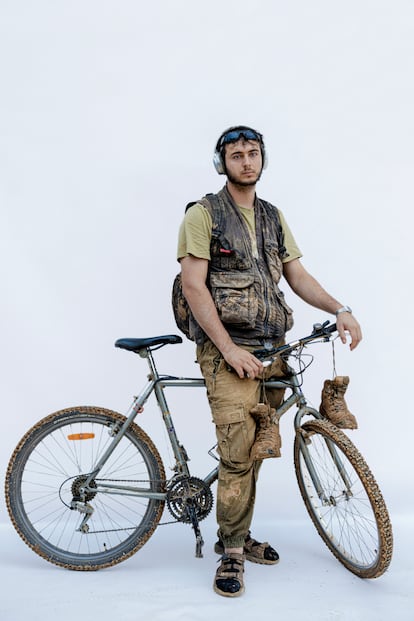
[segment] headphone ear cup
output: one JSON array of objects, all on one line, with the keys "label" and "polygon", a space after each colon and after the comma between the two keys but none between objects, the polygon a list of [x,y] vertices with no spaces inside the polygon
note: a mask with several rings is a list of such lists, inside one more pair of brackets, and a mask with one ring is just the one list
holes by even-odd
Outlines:
[{"label": "headphone ear cup", "polygon": [[224,165],[223,166],[222,158],[220,153],[216,151],[214,154],[213,159],[213,164],[218,174],[225,174]]},{"label": "headphone ear cup", "polygon": [[263,165],[262,170],[265,170],[267,168],[268,164],[268,157],[266,151],[264,151],[263,156]]}]

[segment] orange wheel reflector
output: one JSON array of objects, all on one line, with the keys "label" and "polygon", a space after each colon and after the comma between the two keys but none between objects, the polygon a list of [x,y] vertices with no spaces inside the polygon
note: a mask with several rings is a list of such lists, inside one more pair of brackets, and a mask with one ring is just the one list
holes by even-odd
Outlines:
[{"label": "orange wheel reflector", "polygon": [[95,435],[94,433],[76,433],[78,434],[74,434],[68,435],[68,440],[72,441],[79,440],[85,440],[92,439],[96,436]]}]

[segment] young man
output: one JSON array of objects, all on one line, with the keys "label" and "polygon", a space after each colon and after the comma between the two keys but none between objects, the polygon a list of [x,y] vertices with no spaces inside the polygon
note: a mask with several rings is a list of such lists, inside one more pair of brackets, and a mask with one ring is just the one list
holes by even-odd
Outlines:
[{"label": "young man", "polygon": [[283,361],[278,360],[264,370],[262,363],[250,352],[265,346],[276,346],[284,341],[286,331],[293,327],[292,312],[278,286],[282,274],[295,293],[312,306],[335,315],[341,341],[346,344],[346,332],[351,336],[350,350],[357,346],[362,337],[360,328],[349,307],[343,305],[326,292],[318,282],[305,269],[300,260],[301,254],[281,212],[256,196],[256,185],[268,161],[262,135],[249,127],[237,126],[224,131],[215,146],[214,164],[218,173],[227,175],[227,184],[218,194],[209,195],[188,209],[180,229],[178,251],[181,270],[183,291],[193,315],[191,329],[197,345],[197,358],[206,381],[207,393],[216,430],[220,460],[217,500],[218,541],[214,550],[224,555],[214,580],[214,590],[221,595],[231,597],[241,595],[244,590],[243,576],[245,559],[264,564],[274,564],[280,559],[275,549],[266,542],[261,544],[250,536],[257,478],[261,460],[252,449],[256,439],[257,404],[262,401],[275,408],[282,400],[281,390],[263,396],[260,377],[282,376],[285,369]]}]

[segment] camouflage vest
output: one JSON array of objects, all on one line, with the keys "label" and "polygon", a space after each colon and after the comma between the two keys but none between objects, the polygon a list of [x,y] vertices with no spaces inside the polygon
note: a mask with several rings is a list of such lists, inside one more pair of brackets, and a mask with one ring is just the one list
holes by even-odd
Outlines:
[{"label": "camouflage vest", "polygon": [[[212,218],[211,259],[209,266],[208,285],[220,318],[233,340],[238,344],[253,345],[262,344],[264,340],[280,341],[293,324],[292,312],[278,286],[283,270],[282,259],[287,255],[277,208],[265,201],[257,198],[254,207],[258,257],[254,256],[249,232],[246,222],[225,186],[218,194],[210,194],[200,201],[208,210]],[[190,313],[189,322],[190,337],[199,345],[207,339],[205,334]]]}]

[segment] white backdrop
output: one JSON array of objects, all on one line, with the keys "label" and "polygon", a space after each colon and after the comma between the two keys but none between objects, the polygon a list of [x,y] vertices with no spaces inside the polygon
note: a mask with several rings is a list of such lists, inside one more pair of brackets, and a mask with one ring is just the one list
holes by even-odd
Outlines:
[{"label": "white backdrop", "polygon": [[[179,268],[175,260],[176,239],[185,204],[221,187],[223,180],[214,171],[210,160],[217,137],[228,125],[246,123],[264,132],[270,162],[258,192],[283,210],[304,254],[304,265],[341,301],[352,306],[363,327],[365,340],[355,352],[337,345],[337,372],[352,377],[347,399],[361,426],[352,436],[376,474],[393,515],[413,511],[412,490],[410,368],[412,289],[411,232],[414,108],[413,69],[413,5],[410,0],[292,1],[154,0],[149,3],[130,0],[0,0],[0,115],[1,293],[1,400],[0,469],[3,476],[11,452],[25,430],[43,416],[68,405],[93,404],[124,411],[144,380],[147,368],[142,360],[112,347],[118,337],[176,333],[170,306],[171,281]],[[303,517],[293,477],[290,420],[283,424],[283,459],[264,464],[257,516]],[[204,393],[171,394],[179,434],[192,455],[193,474],[200,476],[211,466],[205,452],[214,443],[214,437]],[[162,372],[197,375],[192,343],[162,349],[158,357]],[[323,378],[333,375],[329,348],[321,345],[314,349],[317,360],[304,379],[313,404],[317,406]],[[327,318],[286,292],[297,313],[292,338],[306,334],[313,323]],[[152,435],[163,438],[155,422],[156,406],[148,404],[140,422]],[[0,521],[8,519],[1,499]]]}]

